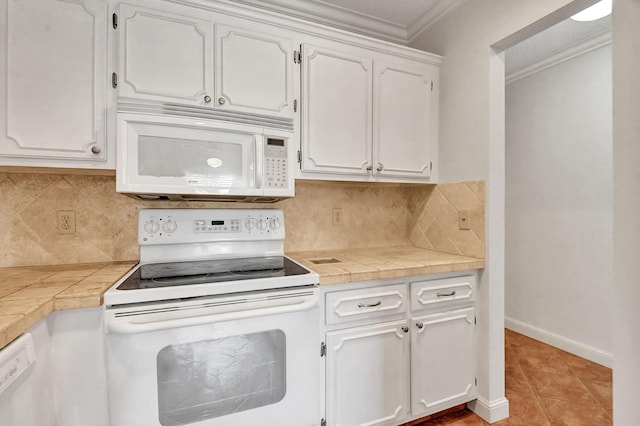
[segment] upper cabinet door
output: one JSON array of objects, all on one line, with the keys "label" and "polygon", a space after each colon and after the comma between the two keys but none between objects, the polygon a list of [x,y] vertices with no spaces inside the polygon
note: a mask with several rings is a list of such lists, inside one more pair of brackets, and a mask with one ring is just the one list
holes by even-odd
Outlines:
[{"label": "upper cabinet door", "polygon": [[302,171],[358,175],[368,175],[371,160],[372,98],[372,60],[315,46],[303,44],[302,109]]},{"label": "upper cabinet door", "polygon": [[435,84],[438,71],[437,67],[424,64],[409,63],[398,65],[377,61],[375,70],[374,89],[374,175],[413,178],[429,178],[431,170],[431,150],[437,139],[437,99]]},{"label": "upper cabinet door", "polygon": [[0,0],[0,104],[0,164],[73,167],[107,167],[106,130],[106,92],[107,88],[106,57],[107,3],[100,0],[71,1],[53,0],[32,0],[26,1]]},{"label": "upper cabinet door", "polygon": [[217,24],[216,29],[215,49],[216,53],[215,81],[216,89],[215,107],[222,109],[288,118],[293,118],[293,69],[294,65],[293,54],[294,50],[292,40]]},{"label": "upper cabinet door", "polygon": [[119,9],[118,88],[118,96],[174,103],[203,106],[213,103],[213,22],[196,18],[195,13],[187,8],[181,9],[180,13],[162,11],[121,4]]}]

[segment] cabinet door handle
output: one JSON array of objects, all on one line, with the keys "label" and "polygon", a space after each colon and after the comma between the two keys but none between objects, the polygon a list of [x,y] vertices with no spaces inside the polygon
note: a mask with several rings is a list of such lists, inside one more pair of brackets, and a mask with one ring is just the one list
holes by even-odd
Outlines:
[{"label": "cabinet door handle", "polygon": [[211,97],[209,95],[205,95],[207,96],[204,96],[204,102],[206,103],[210,103],[211,101]]},{"label": "cabinet door handle", "polygon": [[99,154],[101,151],[100,147],[96,145],[95,145],[91,147],[91,152],[94,154]]},{"label": "cabinet door handle", "polygon": [[379,163],[378,162],[378,167],[376,168],[377,172],[382,172],[384,168],[383,164]]},{"label": "cabinet door handle", "polygon": [[358,307],[361,308],[373,307],[380,306],[382,303],[381,299],[376,302],[371,304],[367,304],[360,302],[362,303],[358,303]]},{"label": "cabinet door handle", "polygon": [[218,100],[218,104],[220,105],[224,105],[226,101],[225,98],[221,97]]},{"label": "cabinet door handle", "polygon": [[421,321],[417,321],[419,322],[416,322],[416,326],[418,329],[422,329],[424,326],[424,325]]},{"label": "cabinet door handle", "polygon": [[456,292],[455,290],[450,291],[452,292],[446,293],[437,293],[437,297],[448,297],[453,296],[457,293]]},{"label": "cabinet door handle", "polygon": [[366,164],[366,171],[372,171],[373,167],[371,164],[367,163]]},{"label": "cabinet door handle", "polygon": [[407,333],[409,330],[409,328],[405,326],[406,327],[402,327],[402,331],[405,333]]}]

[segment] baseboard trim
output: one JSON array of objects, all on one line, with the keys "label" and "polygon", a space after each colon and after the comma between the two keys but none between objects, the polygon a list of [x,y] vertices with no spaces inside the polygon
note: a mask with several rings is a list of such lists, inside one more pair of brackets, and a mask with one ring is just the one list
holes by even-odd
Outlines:
[{"label": "baseboard trim", "polygon": [[504,397],[491,401],[489,401],[479,396],[476,400],[472,401],[467,404],[468,408],[489,423],[493,423],[505,419],[509,416],[509,401]]},{"label": "baseboard trim", "polygon": [[505,316],[504,324],[506,328],[555,347],[609,368],[613,367],[613,354],[603,351],[599,349],[556,334],[548,331],[522,322]]}]

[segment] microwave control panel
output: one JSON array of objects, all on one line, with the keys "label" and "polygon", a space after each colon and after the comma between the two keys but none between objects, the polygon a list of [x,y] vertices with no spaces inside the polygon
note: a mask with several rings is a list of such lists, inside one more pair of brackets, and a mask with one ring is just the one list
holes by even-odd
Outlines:
[{"label": "microwave control panel", "polygon": [[288,188],[288,166],[287,143],[286,139],[267,137],[264,150],[265,163],[264,167],[265,185],[268,188]]}]

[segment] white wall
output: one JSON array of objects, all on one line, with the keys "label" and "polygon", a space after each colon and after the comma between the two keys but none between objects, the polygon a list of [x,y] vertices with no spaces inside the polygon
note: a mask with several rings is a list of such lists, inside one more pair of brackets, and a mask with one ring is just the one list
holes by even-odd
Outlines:
[{"label": "white wall", "polygon": [[487,179],[487,267],[481,276],[478,291],[478,384],[479,398],[473,409],[491,423],[508,415],[508,403],[504,397],[504,114],[504,63],[492,48],[503,50],[593,4],[596,0],[533,0],[521,1],[484,0],[468,2],[426,31],[412,43],[412,47],[444,55],[440,76],[439,178],[441,182],[472,179]]},{"label": "white wall", "polygon": [[640,309],[637,304],[640,291],[640,222],[637,217],[640,210],[640,17],[640,0],[615,0],[614,4],[612,37],[613,43],[613,145],[614,191],[613,195],[614,209],[614,326],[613,330],[614,346],[613,392],[614,396],[614,425],[619,426],[632,426],[638,424],[637,404],[640,397],[639,385],[640,379]]},{"label": "white wall", "polygon": [[507,327],[607,366],[612,367],[612,269],[613,265],[612,230],[613,226],[612,195],[612,117],[611,46],[606,46],[512,82],[506,86],[506,197],[505,322]]}]

